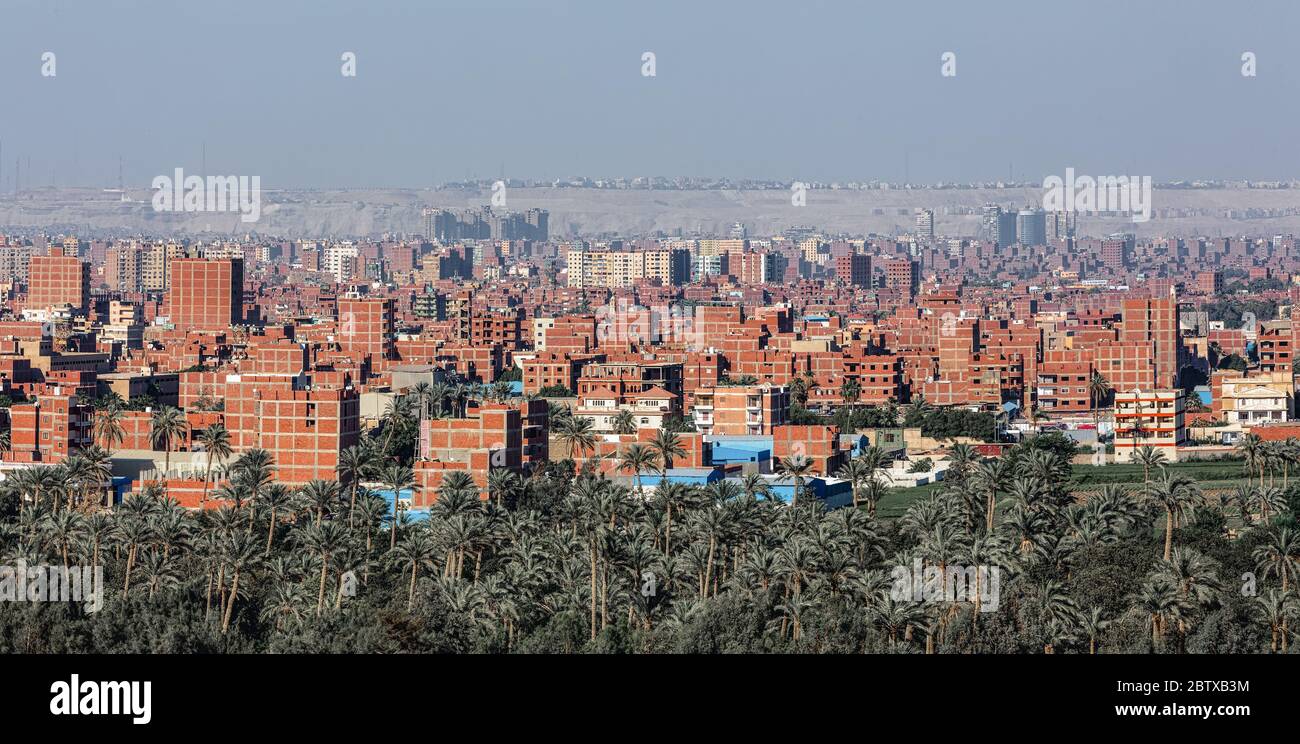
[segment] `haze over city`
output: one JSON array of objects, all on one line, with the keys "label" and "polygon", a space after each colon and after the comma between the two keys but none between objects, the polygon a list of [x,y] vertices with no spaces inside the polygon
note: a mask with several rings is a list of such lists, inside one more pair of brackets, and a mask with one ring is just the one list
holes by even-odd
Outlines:
[{"label": "haze over city", "polygon": [[[1291,124],[1300,113],[1293,82],[1300,73],[1290,37],[1300,9],[1285,0],[1253,3],[1179,2],[998,3],[719,2],[369,2],[342,0],[200,3],[7,1],[1,20],[11,42],[0,48],[0,87],[13,104],[0,124],[0,193],[12,190],[16,158],[30,159],[29,185],[117,186],[120,166],[127,185],[139,187],[177,166],[209,172],[259,174],[267,188],[424,187],[463,179],[676,176],[818,181],[1035,182],[1070,165],[1083,172],[1144,174],[1160,180],[1300,178]],[[58,77],[39,75],[43,52],[57,54]],[[356,54],[356,77],[339,75],[343,52]],[[941,54],[956,54],[956,76],[940,77]],[[1258,58],[1255,78],[1239,73],[1246,50]],[[656,54],[656,76],[640,75],[645,51]]]}]

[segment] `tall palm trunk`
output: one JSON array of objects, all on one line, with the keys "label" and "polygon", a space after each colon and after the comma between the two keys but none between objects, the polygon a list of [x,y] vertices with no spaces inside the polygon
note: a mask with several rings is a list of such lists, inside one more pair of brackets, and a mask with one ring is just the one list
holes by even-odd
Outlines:
[{"label": "tall palm trunk", "polygon": [[1166,506],[1166,522],[1164,552],[1164,560],[1169,562],[1171,555],[1173,528],[1173,512],[1171,508]]},{"label": "tall palm trunk", "polygon": [[212,454],[210,450],[206,457],[205,478],[200,503],[200,509],[202,509],[206,503],[211,473],[212,463]]},{"label": "tall palm trunk", "polygon": [[408,612],[412,610],[413,608],[416,585],[418,566],[417,562],[413,560],[411,563],[412,573],[409,589],[408,604]]},{"label": "tall palm trunk", "polygon": [[329,555],[325,553],[322,557],[322,567],[319,580],[318,599],[316,614],[319,617],[323,609],[327,572],[329,564]]},{"label": "tall palm trunk", "polygon": [[267,538],[267,543],[265,551],[265,555],[269,557],[271,552],[275,526],[276,522],[276,510],[274,506],[270,509]]},{"label": "tall palm trunk", "polygon": [[231,595],[226,609],[222,624],[222,633],[225,634],[228,629],[233,612],[233,606],[237,596],[238,587],[240,576],[240,572],[237,568],[233,571]]},{"label": "tall palm trunk", "polygon": [[594,537],[590,542],[590,636],[591,640],[595,640],[597,631],[596,624],[596,548]]}]

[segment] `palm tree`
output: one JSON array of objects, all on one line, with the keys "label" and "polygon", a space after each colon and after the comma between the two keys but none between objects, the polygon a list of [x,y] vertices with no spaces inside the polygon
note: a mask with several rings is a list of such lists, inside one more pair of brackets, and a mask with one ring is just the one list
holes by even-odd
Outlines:
[{"label": "palm tree", "polygon": [[177,408],[170,406],[163,406],[153,413],[151,420],[151,438],[154,446],[162,446],[165,452],[164,479],[170,473],[170,454],[173,441],[183,437],[188,430],[188,423],[183,413]]},{"label": "palm tree", "polygon": [[[256,500],[262,488],[270,483],[274,469],[274,457],[269,451],[259,448],[253,448],[243,451],[232,465],[230,469],[237,486],[248,494],[249,499]],[[237,507],[241,503],[237,499]]]},{"label": "palm tree", "polygon": [[614,431],[618,434],[623,435],[628,435],[635,434],[637,430],[637,426],[635,416],[628,410],[622,409],[615,416],[613,422]]},{"label": "palm tree", "polygon": [[671,558],[672,554],[671,545],[673,513],[675,509],[684,509],[690,498],[691,494],[690,488],[682,483],[673,483],[666,480],[661,480],[656,489],[656,494],[659,500],[663,503],[666,516],[664,551],[665,555]]},{"label": "palm tree", "polygon": [[964,480],[971,469],[980,459],[977,450],[968,444],[958,443],[949,448],[949,466],[950,476],[959,482]]},{"label": "palm tree", "polygon": [[314,523],[319,526],[325,515],[340,499],[340,489],[338,481],[329,481],[316,479],[305,484],[299,492],[300,499],[308,505],[312,507],[315,513]]},{"label": "palm tree", "polygon": [[593,422],[590,418],[583,416],[571,416],[560,420],[556,433],[557,438],[567,445],[567,459],[575,460],[575,450],[584,452],[594,449],[596,441]]},{"label": "palm tree", "polygon": [[1274,654],[1280,651],[1286,653],[1288,646],[1288,622],[1300,613],[1300,608],[1294,596],[1270,588],[1267,593],[1255,598],[1255,610],[1271,628],[1271,650]]},{"label": "palm tree", "polygon": [[849,482],[851,490],[853,508],[858,510],[860,501],[860,490],[869,481],[874,480],[875,476],[874,472],[867,463],[860,458],[854,457],[847,462],[835,473],[836,477]]},{"label": "palm tree", "polygon": [[1150,473],[1153,468],[1163,465],[1166,461],[1166,457],[1164,452],[1149,445],[1145,445],[1134,450],[1131,461],[1135,461],[1142,465],[1144,470],[1144,486],[1150,484]]},{"label": "palm tree", "polygon": [[1281,582],[1281,589],[1284,595],[1288,593],[1294,580],[1300,577],[1300,534],[1288,527],[1281,527],[1269,530],[1266,541],[1253,551],[1252,556],[1258,567],[1265,576],[1277,576]]},{"label": "palm tree", "polygon": [[658,458],[655,452],[649,447],[638,443],[629,445],[621,454],[618,466],[619,471],[633,471],[636,485],[636,491],[639,496],[643,495],[641,480],[642,472],[652,469],[658,464]]},{"label": "palm tree", "polygon": [[120,408],[115,406],[97,410],[94,414],[92,429],[93,438],[101,443],[105,450],[111,452],[114,445],[123,443],[125,436],[125,431],[121,422],[124,415]]},{"label": "palm tree", "polygon": [[647,444],[659,458],[661,475],[666,475],[667,470],[672,468],[673,457],[684,457],[688,454],[682,446],[681,440],[677,433],[668,431],[661,427]]},{"label": "palm tree", "polygon": [[385,430],[385,435],[381,450],[387,457],[394,432],[401,428],[405,428],[414,418],[415,410],[415,400],[406,396],[394,396],[388,401],[383,418],[383,426]]},{"label": "palm tree", "polygon": [[502,506],[504,497],[517,495],[523,489],[524,485],[518,473],[503,467],[489,469],[487,481],[489,495],[494,498],[498,507]]},{"label": "palm tree", "polygon": [[214,458],[223,462],[233,454],[230,433],[222,423],[216,423],[200,431],[198,441],[204,449],[206,462],[204,484],[200,502],[200,509],[205,505],[211,479],[212,466]]},{"label": "palm tree", "polygon": [[1248,473],[1258,473],[1260,489],[1264,487],[1264,471],[1267,460],[1267,448],[1265,443],[1257,434],[1248,433],[1239,440],[1236,449],[1244,460],[1244,466]]},{"label": "palm tree", "polygon": [[279,514],[288,511],[294,502],[293,495],[289,488],[280,483],[272,483],[259,493],[260,504],[268,513],[268,522],[267,541],[264,556],[269,557],[272,549],[274,534]]},{"label": "palm tree", "polygon": [[792,501],[792,507],[797,508],[798,504],[798,498],[804,486],[805,479],[813,473],[813,464],[810,459],[801,455],[796,455],[780,459],[777,463],[777,472],[793,479],[794,483],[794,489]]},{"label": "palm tree", "polygon": [[297,533],[297,537],[308,552],[314,554],[320,562],[320,573],[316,614],[320,615],[324,606],[324,595],[327,575],[333,557],[345,548],[347,540],[345,530],[338,522],[330,521],[318,525],[311,525]]},{"label": "palm tree", "polygon": [[236,531],[228,536],[223,549],[224,560],[230,567],[232,578],[231,590],[225,611],[222,620],[222,634],[227,633],[232,616],[234,605],[238,597],[240,579],[244,572],[257,563],[259,559],[256,543],[244,532]]},{"label": "palm tree", "polygon": [[1099,411],[1101,403],[1105,401],[1112,391],[1112,387],[1106,377],[1094,369],[1091,375],[1087,387],[1094,421],[1094,425],[1099,433]]},{"label": "palm tree", "polygon": [[873,520],[876,516],[878,503],[889,493],[889,486],[881,479],[873,475],[867,482],[860,495],[867,504],[868,508],[868,514]]},{"label": "palm tree", "polygon": [[1001,459],[992,459],[977,464],[975,479],[978,486],[986,495],[986,534],[992,534],[994,526],[994,515],[996,507],[996,500],[998,492],[1006,489],[1010,475],[1010,469],[1005,460]]},{"label": "palm tree", "polygon": [[840,389],[840,395],[845,404],[849,405],[850,422],[854,412],[856,403],[860,400],[862,389],[861,382],[855,377],[848,377],[843,382]]},{"label": "palm tree", "polygon": [[1164,470],[1161,478],[1147,484],[1144,495],[1165,510],[1165,523],[1164,560],[1169,561],[1171,556],[1174,520],[1185,514],[1200,499],[1200,493],[1191,479],[1175,474],[1171,471]]},{"label": "palm tree", "polygon": [[741,489],[748,499],[757,499],[760,495],[768,499],[771,495],[771,489],[763,475],[756,472],[747,472],[741,478]]},{"label": "palm tree", "polygon": [[1181,596],[1171,582],[1158,574],[1144,581],[1134,599],[1137,606],[1147,617],[1147,625],[1150,629],[1153,649],[1160,649],[1163,645],[1164,635],[1170,625],[1183,617],[1187,608]]},{"label": "palm tree", "polygon": [[360,482],[370,474],[375,463],[372,450],[358,445],[354,445],[344,449],[340,452],[336,468],[340,481],[347,484],[350,492],[349,505],[349,524],[353,523],[352,518],[356,508],[357,495]]},{"label": "palm tree", "polygon": [[394,495],[392,528],[390,538],[390,550],[396,546],[397,533],[401,515],[401,509],[399,508],[401,492],[405,490],[414,490],[418,487],[412,468],[396,463],[391,463],[380,472],[380,479],[383,484],[392,491]]},{"label": "palm tree", "polygon": [[394,550],[394,559],[409,565],[411,572],[408,595],[408,612],[413,610],[418,571],[422,567],[432,570],[435,566],[436,557],[439,551],[437,546],[432,537],[426,530],[419,530],[409,534]]}]

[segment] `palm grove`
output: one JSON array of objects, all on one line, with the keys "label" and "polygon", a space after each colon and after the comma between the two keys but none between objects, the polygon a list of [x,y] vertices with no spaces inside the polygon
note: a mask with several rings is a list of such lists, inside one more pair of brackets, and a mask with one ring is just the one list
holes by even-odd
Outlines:
[{"label": "palm grove", "polygon": [[[420,386],[391,403],[380,425],[342,454],[336,478],[291,489],[274,479],[276,463],[265,450],[231,451],[228,434],[218,426],[195,433],[223,484],[203,496],[219,505],[199,512],[180,508],[156,481],[112,508],[103,490],[113,446],[123,439],[111,406],[96,415],[95,445],[60,463],[12,472],[0,488],[0,556],[5,564],[104,565],[108,595],[102,610],[88,614],[80,604],[0,602],[0,652],[745,652],[934,653],[1287,652],[1296,623],[1300,552],[1294,516],[1299,490],[1288,481],[1294,453],[1250,437],[1240,446],[1247,470],[1239,488],[1205,494],[1148,448],[1139,452],[1144,482],[1081,494],[1071,492],[1072,443],[1056,434],[1039,435],[989,460],[963,444],[952,448],[952,468],[942,487],[914,501],[898,520],[877,517],[889,457],[870,447],[836,473],[851,482],[854,507],[828,511],[807,490],[809,463],[791,459],[777,466],[796,486],[790,504],[776,498],[763,478],[752,475],[699,488],[665,481],[637,497],[643,476],[664,471],[685,454],[679,436],[668,429],[618,455],[621,482],[602,476],[590,464],[575,471],[574,454],[592,464],[595,439],[588,420],[553,410],[557,457],[526,476],[493,469],[484,492],[463,472],[443,479],[426,520],[389,519],[389,504],[366,486],[411,490],[418,415],[464,416],[469,401],[508,394],[494,387]],[[893,594],[891,570],[917,559],[934,566],[993,566],[1002,575],[999,604],[992,612],[965,602],[916,602]],[[155,441],[168,452],[182,431],[174,413],[160,409],[154,419]]]}]

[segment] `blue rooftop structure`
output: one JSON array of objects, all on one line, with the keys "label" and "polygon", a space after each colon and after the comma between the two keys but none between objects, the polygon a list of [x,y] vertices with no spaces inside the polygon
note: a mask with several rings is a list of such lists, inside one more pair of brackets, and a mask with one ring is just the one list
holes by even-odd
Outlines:
[{"label": "blue rooftop structure", "polygon": [[715,465],[723,465],[752,463],[757,464],[770,462],[772,457],[770,448],[755,448],[731,446],[719,443],[715,443],[711,451],[711,462]]},{"label": "blue rooftop structure", "polygon": [[[406,521],[415,522],[426,521],[429,517],[429,512],[427,508],[403,508],[403,515]],[[388,519],[391,520],[394,512],[394,492],[390,489],[370,490],[370,492],[384,499],[388,507]],[[410,501],[415,493],[410,489],[402,489],[401,494],[402,499]]]},{"label": "blue rooftop structure", "polygon": [[[804,495],[810,493],[824,503],[827,508],[839,508],[851,505],[852,501],[851,482],[844,480],[813,477],[804,479]],[[794,478],[780,478],[767,481],[774,496],[787,503],[793,499],[795,484]]]},{"label": "blue rooftop structure", "polygon": [[[668,468],[666,476],[662,477],[656,472],[646,472],[641,475],[641,484],[643,489],[649,490],[657,487],[661,480],[665,480],[670,483],[679,483],[692,486],[706,486],[724,478],[723,472],[715,468],[684,468]],[[634,477],[632,482],[636,483]]]}]

